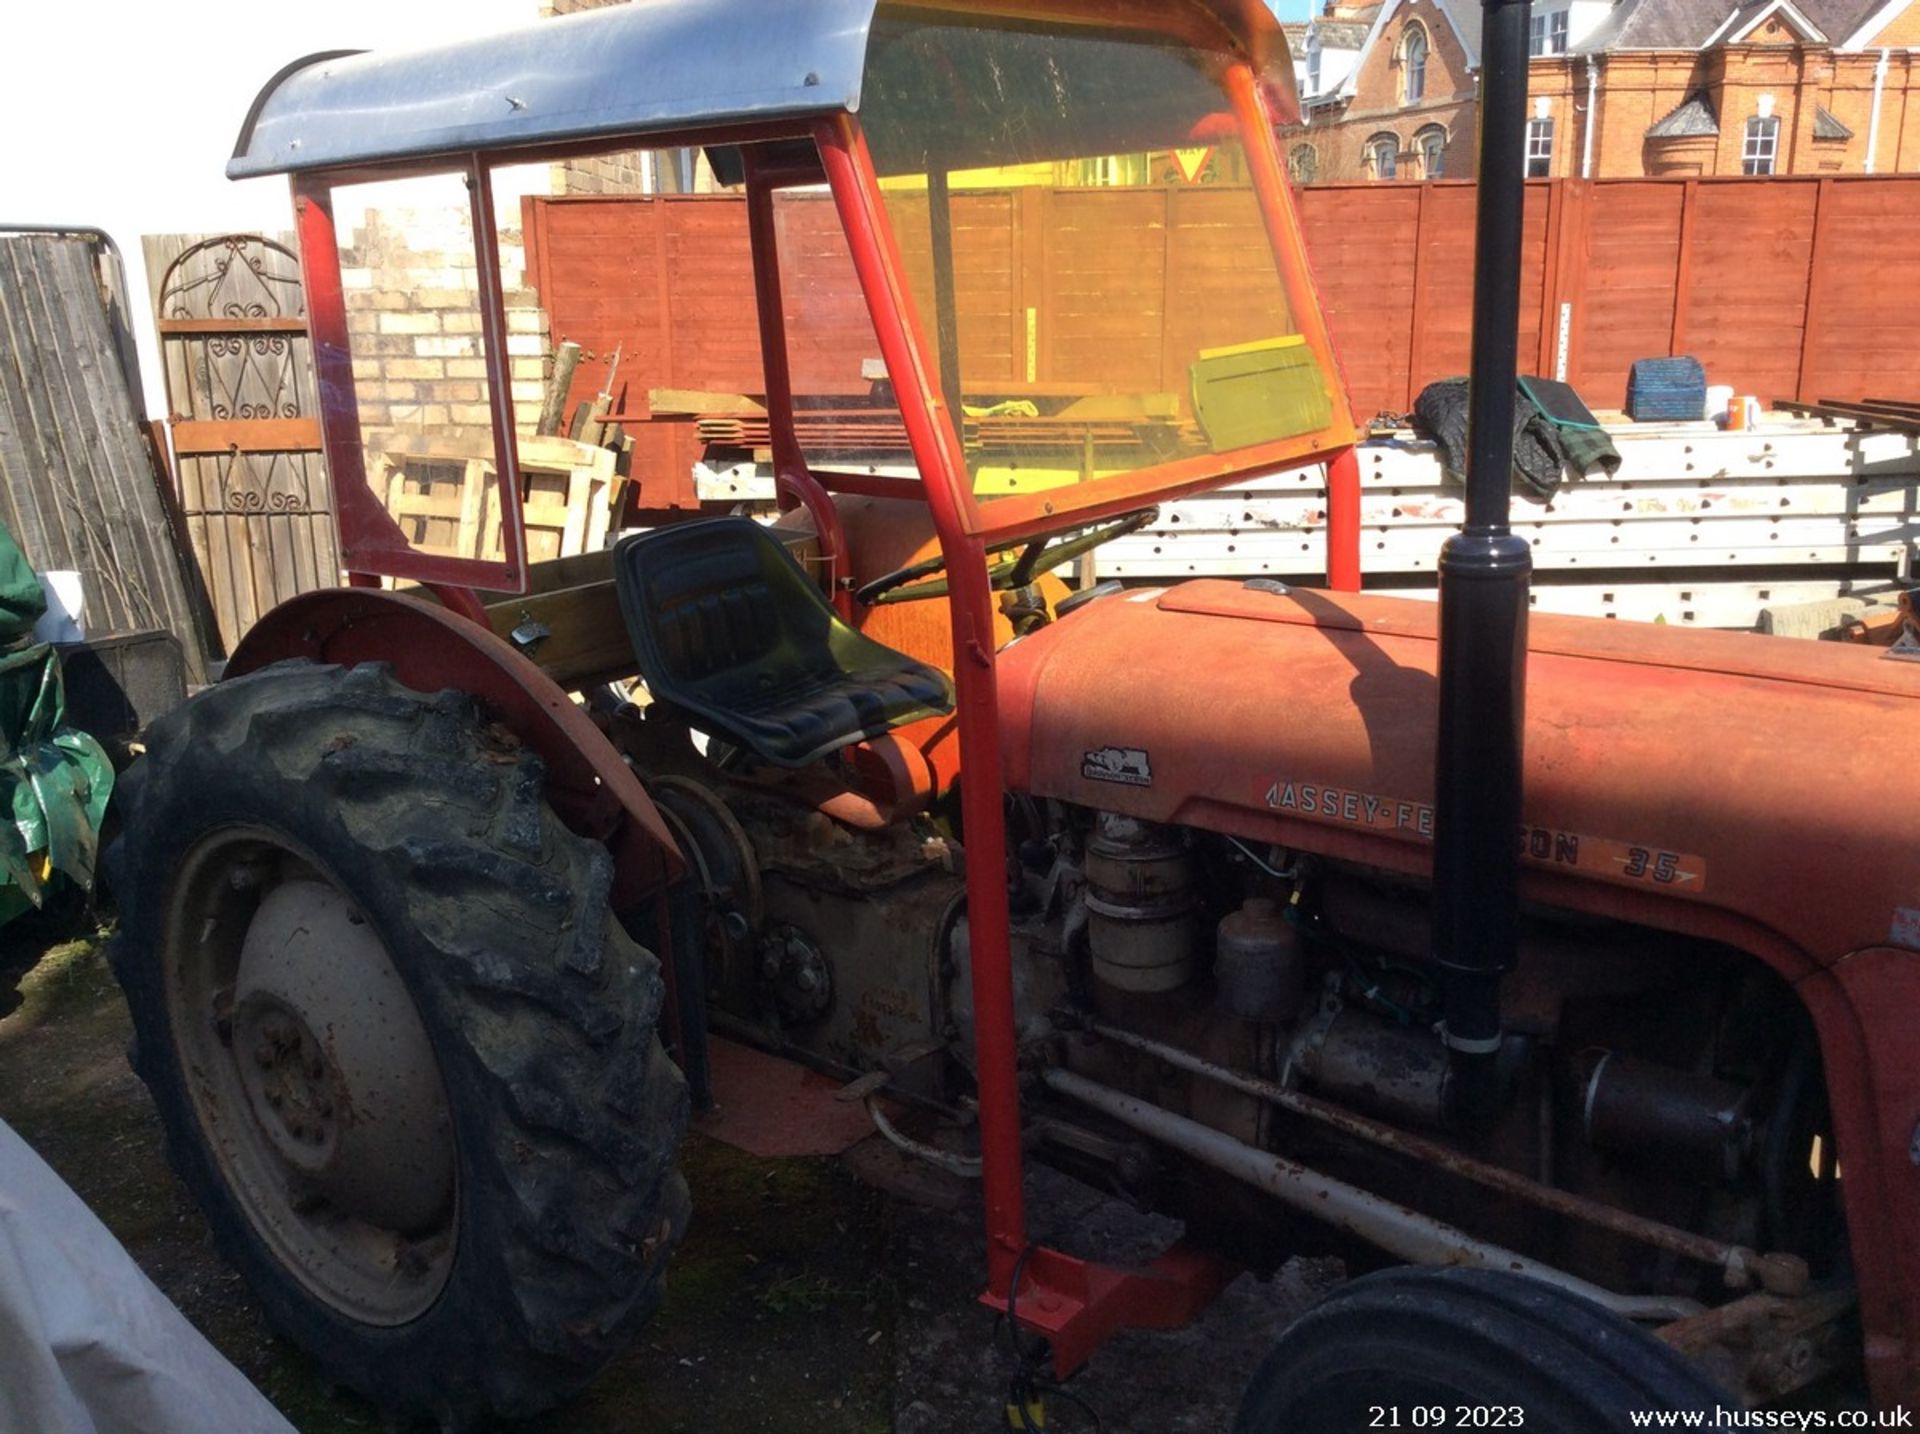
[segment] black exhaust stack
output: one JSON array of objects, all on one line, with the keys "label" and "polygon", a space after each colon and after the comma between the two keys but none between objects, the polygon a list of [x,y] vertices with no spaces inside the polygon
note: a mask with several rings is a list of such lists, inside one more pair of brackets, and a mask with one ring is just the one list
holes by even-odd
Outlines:
[{"label": "black exhaust stack", "polygon": [[1519,310],[1531,0],[1484,0],[1466,525],[1443,546],[1439,569],[1439,708],[1434,837],[1434,955],[1444,972],[1444,1035],[1449,1051],[1448,1105],[1454,1122],[1467,1130],[1483,1123],[1501,1105],[1502,977],[1516,965],[1525,678],[1531,562],[1530,545],[1509,529]]}]

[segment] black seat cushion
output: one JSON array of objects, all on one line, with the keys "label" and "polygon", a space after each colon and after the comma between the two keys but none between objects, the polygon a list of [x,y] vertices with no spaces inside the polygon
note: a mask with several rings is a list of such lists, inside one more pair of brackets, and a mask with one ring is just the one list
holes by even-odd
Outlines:
[{"label": "black seat cushion", "polygon": [[947,674],[868,638],[843,621],[784,546],[765,527],[746,518],[724,518],[674,525],[623,539],[615,549],[614,565],[620,604],[639,666],[652,693],[773,764],[802,767],[840,748],[916,720],[952,711],[952,686]]}]

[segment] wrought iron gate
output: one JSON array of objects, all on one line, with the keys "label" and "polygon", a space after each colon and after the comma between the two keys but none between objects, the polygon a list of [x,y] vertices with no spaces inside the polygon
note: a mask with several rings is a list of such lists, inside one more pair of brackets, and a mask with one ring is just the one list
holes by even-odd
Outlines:
[{"label": "wrought iron gate", "polygon": [[230,234],[188,243],[167,266],[155,292],[182,509],[223,640],[229,650],[260,615],[292,595],[338,583],[336,540],[315,402],[311,350],[297,256],[285,245],[260,235]]}]

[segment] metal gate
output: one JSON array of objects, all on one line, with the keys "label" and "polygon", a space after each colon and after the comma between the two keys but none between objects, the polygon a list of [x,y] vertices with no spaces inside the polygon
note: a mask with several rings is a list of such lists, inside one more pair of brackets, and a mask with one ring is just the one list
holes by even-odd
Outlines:
[{"label": "metal gate", "polygon": [[[222,638],[229,651],[257,618],[288,597],[339,582],[335,532],[317,414],[311,352],[298,259],[290,247],[262,235],[232,234],[197,240],[172,240],[178,251],[156,286],[157,325],[163,357],[181,505]],[[164,253],[165,239],[148,241],[150,273]]]}]

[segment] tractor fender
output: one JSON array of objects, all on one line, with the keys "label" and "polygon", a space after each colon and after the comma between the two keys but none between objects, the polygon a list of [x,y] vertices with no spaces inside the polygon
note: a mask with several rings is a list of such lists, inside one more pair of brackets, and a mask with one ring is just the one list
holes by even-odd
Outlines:
[{"label": "tractor fender", "polygon": [[400,684],[425,693],[453,688],[479,698],[545,764],[547,800],[570,831],[605,844],[615,863],[613,900],[617,910],[630,909],[678,878],[686,869],[681,851],[648,794],[612,744],[572,698],[535,665],[492,632],[431,602],[386,590],[350,588],[313,591],[278,605],[246,633],[225,669],[225,677],[237,677],[281,661],[299,659],[348,667],[374,662],[387,664]]}]

